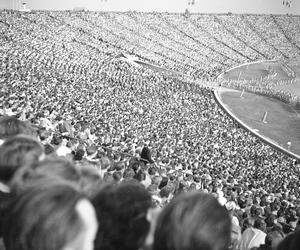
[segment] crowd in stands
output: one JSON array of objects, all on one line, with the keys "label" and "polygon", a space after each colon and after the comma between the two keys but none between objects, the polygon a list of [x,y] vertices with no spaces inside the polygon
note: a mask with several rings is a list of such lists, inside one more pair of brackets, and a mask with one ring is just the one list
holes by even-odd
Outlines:
[{"label": "crowd in stands", "polygon": [[[149,148],[144,146],[140,153],[140,157],[132,157],[129,162],[101,155],[91,158],[92,147],[80,147],[66,156],[67,148],[62,145],[49,152],[38,131],[27,122],[21,121],[13,116],[3,116],[0,121],[0,130],[3,143],[0,147],[0,231],[4,244],[0,249],[12,250],[65,249],[200,249],[274,249],[298,249],[288,248],[283,244],[296,244],[299,240],[298,233],[299,211],[298,178],[299,166],[284,167],[284,158],[275,152],[268,157],[273,159],[272,164],[264,158],[260,169],[256,168],[257,162],[250,167],[244,162],[239,166],[228,167],[220,161],[213,168],[205,164],[200,166],[195,163],[190,165],[162,166],[156,164]],[[247,176],[240,174],[254,169],[253,179],[247,180]],[[281,165],[275,164],[281,158]]]},{"label": "crowd in stands", "polygon": [[[296,249],[299,238],[300,195],[299,162],[275,150],[238,126],[216,103],[211,89],[193,81],[200,77],[208,79],[230,66],[243,62],[285,55],[289,56],[296,51],[291,42],[288,49],[272,46],[273,33],[252,32],[257,40],[246,40],[232,27],[225,24],[222,16],[205,15],[193,16],[189,20],[180,15],[134,13],[36,12],[25,14],[3,10],[0,20],[0,140],[0,233],[6,250],[53,250],[64,249],[101,250],[134,249],[173,250],[206,249],[210,250],[237,249]],[[178,72],[183,75],[175,77],[140,66],[119,56],[120,53],[129,53],[149,62]],[[241,20],[250,30],[254,30],[254,17],[232,16]],[[270,21],[269,17],[262,16],[258,19]],[[263,42],[256,46],[258,40]]]},{"label": "crowd in stands", "polygon": [[[51,62],[63,58],[68,59],[75,69],[80,65],[89,64],[92,68],[109,57],[122,52],[131,53],[146,61],[198,78],[209,78],[214,77],[224,70],[236,65],[257,60],[291,58],[300,54],[299,46],[294,40],[284,35],[281,27],[285,27],[285,31],[293,37],[299,37],[298,18],[289,16],[239,15],[191,15],[188,19],[185,15],[177,14],[143,13],[129,12],[123,13],[71,12],[36,12],[26,13],[2,11],[0,24],[2,33],[1,38],[3,42],[21,46],[31,54],[38,52],[43,53]],[[59,68],[64,65],[54,65]]]}]

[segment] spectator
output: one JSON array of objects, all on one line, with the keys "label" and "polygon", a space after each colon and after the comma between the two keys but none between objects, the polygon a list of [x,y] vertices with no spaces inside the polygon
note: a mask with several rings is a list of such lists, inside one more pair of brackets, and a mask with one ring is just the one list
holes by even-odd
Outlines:
[{"label": "spectator", "polygon": [[101,178],[99,173],[96,169],[95,167],[89,165],[81,164],[80,168],[79,166],[80,174],[80,187],[83,193],[84,193],[90,198],[94,196],[102,187],[103,183],[102,178]]},{"label": "spectator", "polygon": [[35,134],[33,129],[29,124],[22,121],[21,121],[14,116],[4,116],[0,118],[0,140],[5,140],[19,134],[29,135],[33,135]]},{"label": "spectator", "polygon": [[0,238],[2,234],[2,223],[5,216],[5,211],[12,197],[10,193],[10,189],[11,181],[16,171],[21,168],[25,164],[33,161],[37,161],[43,157],[43,150],[42,146],[39,142],[32,138],[27,136],[20,135],[7,139],[0,147]]},{"label": "spectator", "polygon": [[100,225],[95,242],[95,250],[105,249],[108,250],[116,250],[120,249],[129,250],[137,250],[143,246],[150,228],[150,224],[147,219],[148,210],[151,206],[151,197],[147,190],[140,184],[130,182],[126,182],[118,185],[109,185],[98,192],[94,198],[93,203],[95,207],[98,221]]},{"label": "spectator", "polygon": [[249,250],[255,247],[259,247],[260,245],[265,243],[266,233],[265,234],[266,228],[266,226],[263,220],[259,219],[256,219],[254,223],[254,226],[252,227],[247,228],[242,234],[240,246],[240,250]]},{"label": "spectator", "polygon": [[6,250],[38,250],[42,249],[46,250],[65,249],[92,250],[94,238],[97,230],[97,223],[94,209],[89,201],[82,195],[76,191],[71,186],[51,182],[52,184],[46,183],[42,186],[35,186],[21,192],[14,200],[9,207],[7,215],[4,224],[5,230],[3,236]]},{"label": "spectator", "polygon": [[153,163],[154,162],[151,157],[151,153],[149,148],[146,146],[144,146],[141,153],[140,158],[141,156],[141,161],[145,163],[145,164],[149,163]]},{"label": "spectator", "polygon": [[176,249],[180,250],[197,249],[215,250],[228,249],[230,242],[230,235],[231,223],[230,218],[225,208],[221,207],[217,200],[210,195],[193,191],[192,193],[184,193],[173,199],[163,210],[159,216],[155,232],[154,239],[153,250],[161,250]]},{"label": "spectator", "polygon": [[39,161],[44,157],[43,146],[36,140],[28,136],[19,135],[6,140],[0,147],[0,181],[5,184],[8,185],[17,170],[26,164]]},{"label": "spectator", "polygon": [[[194,189],[216,194],[222,204],[232,201],[237,205],[232,220],[245,231],[257,219],[265,220],[269,230],[282,227],[286,234],[294,230],[299,216],[292,213],[299,202],[299,167],[295,159],[279,153],[240,127],[220,109],[214,99],[212,88],[220,83],[214,79],[221,72],[235,65],[256,60],[279,59],[281,69],[290,79],[277,82],[272,66],[265,70],[266,77],[256,80],[222,80],[222,84],[270,96],[297,105],[300,97],[279,90],[281,85],[298,84],[298,80],[294,78],[292,60],[283,60],[279,58],[292,57],[299,52],[294,43],[286,42],[286,37],[277,29],[284,26],[287,37],[300,35],[298,17],[293,16],[245,15],[192,15],[187,18],[179,14],[141,13],[134,12],[116,13],[41,11],[26,13],[3,10],[0,16],[0,43],[6,45],[0,49],[0,114],[16,116],[2,119],[12,120],[13,126],[2,125],[4,137],[26,131],[25,127],[30,123],[36,128],[46,153],[52,156],[59,155],[69,157],[80,167],[90,161],[106,182],[130,182],[134,179],[140,182],[152,192],[154,201],[161,207],[178,193]],[[83,186],[93,178],[98,179],[96,174],[82,170],[80,182]],[[155,164],[138,161],[145,152],[148,159],[155,159]],[[97,186],[88,185],[86,192],[92,195]],[[7,191],[7,185],[2,185],[0,190]]]},{"label": "spectator", "polygon": [[279,244],[276,250],[294,250],[299,249],[300,241],[300,232],[299,230],[295,232],[290,234],[283,239]]},{"label": "spectator", "polygon": [[58,180],[63,180],[68,182],[79,190],[80,189],[81,173],[79,169],[75,166],[71,162],[64,158],[47,158],[42,161],[26,165],[19,170],[14,177],[11,183],[11,188],[14,193],[20,193],[24,189],[33,185],[36,185],[36,183],[41,183],[46,180],[51,180],[54,182]]},{"label": "spectator", "polygon": [[279,244],[284,238],[284,234],[280,231],[274,230],[275,231],[270,231],[267,235],[265,239],[265,244],[260,245],[257,249],[258,250],[276,250]]}]

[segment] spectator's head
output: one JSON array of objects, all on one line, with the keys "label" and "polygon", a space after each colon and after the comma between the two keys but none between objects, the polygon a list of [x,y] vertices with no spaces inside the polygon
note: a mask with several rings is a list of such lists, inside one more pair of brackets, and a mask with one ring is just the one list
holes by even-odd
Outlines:
[{"label": "spectator's head", "polygon": [[170,196],[172,192],[172,187],[170,186],[166,186],[164,187],[160,190],[160,194],[161,198],[167,198],[167,200]]},{"label": "spectator's head", "polygon": [[243,220],[242,228],[242,232],[246,230],[247,228],[252,227],[253,227],[255,220],[252,218],[248,218],[248,217]]},{"label": "spectator's head", "polygon": [[153,250],[169,250],[173,249],[182,250],[191,250],[195,249],[204,250],[220,250],[227,249],[230,243],[231,223],[230,217],[226,209],[220,205],[218,201],[210,195],[204,193],[194,192],[189,193],[183,193],[171,201],[163,210],[158,219],[157,225],[154,237],[154,241]]},{"label": "spectator's head", "polygon": [[240,243],[241,237],[241,228],[234,223],[232,223],[231,238],[231,249],[237,249]]},{"label": "spectator's head", "polygon": [[266,232],[266,225],[265,221],[259,218],[255,220],[254,224],[254,228],[256,228],[264,232]]},{"label": "spectator's head", "polygon": [[250,212],[251,216],[258,216],[259,214],[258,206],[256,205],[252,205],[250,209]]},{"label": "spectator's head", "polygon": [[78,168],[74,166],[71,162],[64,158],[60,158],[47,158],[42,161],[29,164],[21,168],[15,175],[11,183],[11,187],[13,192],[18,193],[24,189],[37,183],[42,183],[45,179],[54,181],[59,180],[63,180],[68,182],[76,187],[80,188],[81,173]]},{"label": "spectator's head", "polygon": [[42,158],[44,154],[43,148],[41,144],[36,140],[28,136],[22,135],[18,135],[8,139],[0,146],[0,181],[5,183],[9,183],[17,170],[26,164],[36,162]]},{"label": "spectator's head", "polygon": [[269,228],[274,226],[276,217],[274,214],[270,214],[265,220],[267,228],[268,226]]},{"label": "spectator's head", "polygon": [[138,171],[137,172],[134,177],[134,179],[138,180],[136,181],[143,182],[141,181],[145,180],[146,176],[144,172],[140,170]]},{"label": "spectator's head", "polygon": [[51,141],[51,144],[56,145],[60,145],[62,142],[62,136],[60,135],[54,134]]},{"label": "spectator's head", "polygon": [[84,146],[80,145],[77,147],[77,149],[74,156],[74,160],[77,161],[81,161],[83,158],[85,154],[85,150]]},{"label": "spectator's head", "polygon": [[109,158],[105,157],[103,157],[100,159],[101,169],[108,169],[111,165],[111,160],[110,162]]},{"label": "spectator's head", "polygon": [[143,246],[145,238],[149,230],[150,225],[147,219],[147,212],[151,205],[151,197],[147,190],[140,184],[133,182],[126,182],[116,185],[110,185],[104,188],[97,194],[93,200],[93,203],[95,207],[98,221],[101,225],[98,230],[97,236],[95,242],[95,250],[105,249],[108,250],[117,250],[121,249],[126,250],[136,250]]},{"label": "spectator's head", "polygon": [[93,250],[93,243],[97,229],[97,222],[94,209],[90,202],[74,189],[70,186],[62,183],[52,183],[48,183],[41,186],[33,186],[16,196],[10,205],[4,224],[5,229],[3,235],[6,250],[65,250],[69,249],[84,250]]},{"label": "spectator's head", "polygon": [[154,162],[151,157],[151,153],[149,148],[146,146],[144,146],[141,153],[140,158],[141,156],[141,161],[145,163],[145,164],[149,163],[153,163]]},{"label": "spectator's head", "polygon": [[121,180],[122,176],[122,172],[120,171],[116,171],[112,174],[114,181],[119,182]]},{"label": "spectator's head", "polygon": [[20,120],[19,120],[14,116],[5,116],[1,118],[0,119],[0,139],[5,140],[16,135],[20,134],[31,135],[35,134],[33,128],[28,124]]},{"label": "spectator's head", "polygon": [[161,189],[167,185],[168,181],[169,180],[167,176],[163,176],[161,181],[159,185],[159,189]]},{"label": "spectator's head", "polygon": [[102,186],[102,179],[97,170],[95,166],[88,165],[84,165],[84,163],[80,168],[80,184],[82,192],[84,192],[88,197],[92,197],[94,194],[98,192],[98,191]]},{"label": "spectator's head", "polygon": [[274,231],[270,231],[266,236],[265,241],[265,245],[269,246],[270,247],[272,248],[270,249],[276,249],[277,247],[284,237],[284,235],[281,231],[275,230]]},{"label": "spectator's head", "polygon": [[300,245],[300,230],[299,230],[294,233],[292,233],[285,237],[279,244],[277,248],[277,250],[298,250]]},{"label": "spectator's head", "polygon": [[135,175],[135,173],[133,169],[131,168],[126,168],[123,174],[123,178],[126,179],[133,179]]}]

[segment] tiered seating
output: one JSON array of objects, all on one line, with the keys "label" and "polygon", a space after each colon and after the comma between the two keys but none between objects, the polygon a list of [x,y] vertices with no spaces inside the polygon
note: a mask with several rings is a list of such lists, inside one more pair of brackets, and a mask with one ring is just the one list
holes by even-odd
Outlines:
[{"label": "tiered seating", "polygon": [[[240,127],[220,109],[214,99],[211,88],[202,86],[206,79],[207,86],[222,71],[236,65],[257,60],[292,57],[298,53],[296,38],[300,36],[300,32],[297,28],[299,17],[285,16],[278,17],[247,15],[210,15],[194,14],[188,17],[178,14],[140,13],[50,12],[41,11],[29,13],[3,11],[0,16],[0,115],[11,114],[31,123],[36,127],[40,141],[46,147],[48,155],[55,154],[70,157],[80,167],[92,165],[99,180],[99,175],[107,182],[137,181],[143,184],[152,195],[153,200],[158,206],[162,206],[178,193],[196,189],[215,194],[221,204],[240,213],[236,219],[245,230],[248,225],[246,220],[256,216],[269,223],[269,216],[273,215],[285,228],[285,233],[292,231],[299,198],[299,171],[296,160],[274,150]],[[253,91],[260,89],[278,97],[271,89],[277,83],[271,79],[260,81],[250,81],[244,86]],[[147,63],[152,63],[165,68],[167,73],[154,71],[125,58],[122,53],[131,55]],[[291,66],[287,63],[282,66],[292,74]],[[86,177],[82,177],[80,172],[79,178],[85,178],[86,183],[93,182]],[[242,82],[229,82],[235,87]],[[282,98],[295,99],[282,93]],[[170,76],[167,70],[178,73]],[[282,30],[286,23],[287,31]]]}]

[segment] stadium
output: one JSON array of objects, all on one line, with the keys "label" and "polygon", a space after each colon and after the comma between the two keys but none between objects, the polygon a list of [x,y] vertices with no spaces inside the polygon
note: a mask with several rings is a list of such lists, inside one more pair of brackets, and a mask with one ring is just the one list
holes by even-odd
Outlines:
[{"label": "stadium", "polygon": [[0,250],[62,250],[66,249],[91,250],[146,249],[163,250],[205,250],[299,249],[300,241],[300,179],[300,5],[298,1],[252,0],[227,0],[222,4],[215,0],[209,2],[198,0],[177,2],[163,1],[143,2],[110,0],[104,1],[32,1],[4,0],[0,8]]}]

